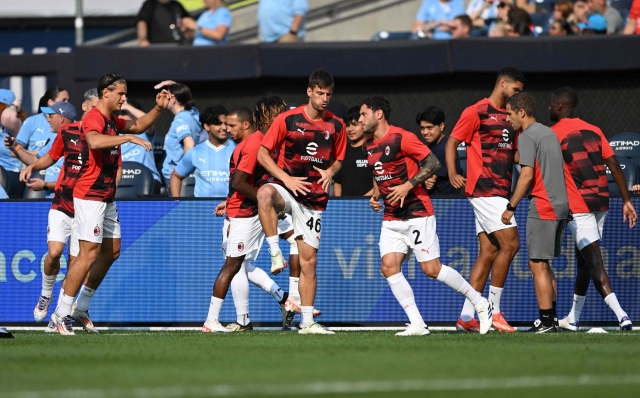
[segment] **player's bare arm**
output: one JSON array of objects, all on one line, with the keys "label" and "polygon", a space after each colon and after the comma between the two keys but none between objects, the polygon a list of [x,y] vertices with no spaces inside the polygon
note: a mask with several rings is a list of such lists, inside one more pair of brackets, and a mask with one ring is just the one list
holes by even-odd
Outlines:
[{"label": "player's bare arm", "polygon": [[623,222],[629,221],[630,228],[634,227],[637,221],[637,214],[631,200],[626,184],[625,178],[620,165],[616,157],[611,155],[610,157],[603,159],[604,162],[610,170],[623,199],[623,205],[622,209],[623,213]]},{"label": "player's bare arm", "polygon": [[327,170],[323,170],[315,166],[314,165],[314,169],[320,173],[322,177],[318,180],[318,184],[322,185],[323,188],[327,193],[334,175],[340,170],[342,163],[343,162],[335,160]]},{"label": "player's bare arm", "polygon": [[122,178],[123,172],[122,167],[120,166],[117,171],[116,174],[116,186],[118,186]]},{"label": "player's bare arm", "polygon": [[179,197],[180,195],[181,188],[184,177],[183,177],[174,170],[172,172],[170,179],[170,183],[169,185],[172,198],[173,197]]},{"label": "player's bare arm", "polygon": [[445,147],[445,161],[449,175],[450,182],[453,187],[457,189],[467,186],[465,185],[466,179],[462,176],[456,172],[455,159],[456,159],[457,149],[458,146],[462,141],[450,136]]},{"label": "player's bare arm", "polygon": [[226,200],[217,205],[215,209],[213,214],[220,217],[220,216],[224,216],[226,213],[227,204]]},{"label": "player's bare arm", "polygon": [[248,182],[250,174],[240,170],[235,170],[234,177],[232,181],[232,188],[239,192],[249,199],[257,203],[257,191],[253,185]]},{"label": "player's bare arm", "polygon": [[403,206],[404,199],[414,187],[423,183],[442,168],[441,164],[433,153],[431,153],[424,159],[424,163],[417,174],[408,181],[398,186],[391,188],[391,193],[387,197],[391,204],[396,203],[399,199],[401,208]]},{"label": "player's bare arm", "polygon": [[51,166],[55,163],[49,154],[45,154],[45,155],[29,166],[22,170],[19,177],[21,182],[28,182],[31,177],[32,171],[42,170],[47,168]]},{"label": "player's bare arm", "polygon": [[129,142],[143,147],[148,152],[152,150],[152,146],[150,142],[135,136],[128,135],[122,136],[109,136],[101,134],[94,130],[91,130],[86,135],[86,140],[89,148],[93,150],[110,149]]},{"label": "player's bare arm", "polygon": [[261,146],[258,153],[258,162],[273,176],[283,182],[288,189],[296,196],[299,193],[303,195],[311,191],[308,187],[313,184],[306,181],[306,177],[293,177],[287,174],[284,170],[280,169],[271,157],[269,151],[265,146]]},{"label": "player's bare arm", "polygon": [[156,106],[151,111],[135,120],[131,121],[127,121],[125,128],[120,132],[124,134],[141,134],[147,131],[155,122],[162,112],[168,105],[171,94],[166,90],[162,90],[156,97]]},{"label": "player's bare arm", "polygon": [[[522,166],[521,174],[518,180],[513,194],[510,203],[511,207],[515,208],[522,199],[527,193],[530,187],[533,180],[534,172],[533,167],[527,166]],[[515,211],[505,210],[501,217],[501,221],[506,225],[511,225],[511,219]]]}]

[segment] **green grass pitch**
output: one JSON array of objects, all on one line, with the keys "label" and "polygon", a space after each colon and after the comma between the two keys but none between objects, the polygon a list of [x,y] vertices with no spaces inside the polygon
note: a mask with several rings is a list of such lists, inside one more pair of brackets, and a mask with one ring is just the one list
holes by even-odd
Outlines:
[{"label": "green grass pitch", "polygon": [[0,397],[30,398],[47,397],[164,397],[250,396],[381,397],[450,397],[454,396],[493,397],[607,397],[640,396],[640,332],[613,332],[601,335],[565,332],[555,335],[501,334],[494,331],[485,336],[452,332],[436,332],[424,337],[396,337],[393,332],[340,332],[333,336],[302,336],[292,332],[251,331],[234,334],[205,334],[198,332],[154,332],[108,331],[99,335],[87,335],[80,331],[75,337],[17,331],[13,340],[0,340]]}]

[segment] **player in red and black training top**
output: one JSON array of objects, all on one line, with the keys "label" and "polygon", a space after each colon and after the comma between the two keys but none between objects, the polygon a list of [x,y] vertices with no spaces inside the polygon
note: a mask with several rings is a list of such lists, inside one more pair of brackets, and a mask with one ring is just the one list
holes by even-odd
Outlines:
[{"label": "player in red and black training top", "polygon": [[[286,266],[278,243],[277,228],[278,212],[286,212],[292,215],[302,270],[299,285],[302,318],[300,334],[334,334],[313,321],[313,307],[316,289],[316,264],[321,235],[321,219],[328,200],[328,190],[333,176],[340,168],[346,149],[346,136],[344,123],[326,109],[334,88],[334,79],[326,70],[316,70],[310,75],[307,91],[309,100],[307,104],[281,114],[275,120],[265,135],[258,156],[258,162],[274,177],[273,181],[261,187],[258,193],[259,216],[271,250],[272,262],[271,273],[277,273]],[[270,157],[273,151],[278,151],[277,163]]]},{"label": "player in red and black training top", "polygon": [[466,297],[473,303],[479,314],[483,335],[491,328],[491,307],[489,301],[471,287],[457,271],[439,262],[440,252],[433,207],[423,183],[442,167],[436,156],[429,150],[426,142],[416,134],[388,124],[391,108],[389,102],[381,96],[370,96],[363,100],[360,109],[360,122],[369,138],[363,143],[368,155],[368,166],[373,169],[374,188],[370,204],[377,213],[383,210],[378,198],[384,199],[384,212],[379,245],[382,262],[381,271],[387,280],[393,293],[409,318],[410,324],[406,330],[397,334],[399,336],[428,335],[429,331],[416,305],[412,289],[402,273],[401,265],[409,250],[413,251],[424,273],[432,279],[437,279]]},{"label": "player in red and black training top", "polygon": [[[508,98],[522,90],[525,79],[520,71],[510,66],[499,71],[493,91],[490,96],[465,109],[453,130],[445,148],[445,157],[451,184],[454,188],[465,187],[465,193],[475,213],[475,223],[480,249],[470,275],[470,283],[477,291],[483,291],[489,275],[491,274],[490,298],[494,308],[493,326],[496,330],[515,333],[515,329],[508,324],[500,310],[500,299],[511,262],[519,250],[519,237],[515,217],[508,226],[501,222],[502,214],[509,204],[508,200],[511,190],[513,165],[517,158],[517,133],[506,119],[505,102]],[[478,330],[478,323],[474,318],[474,307],[466,300],[456,326],[457,330],[474,332]],[[467,179],[456,173],[455,162],[457,147],[462,142],[466,143],[467,157]]]},{"label": "player in red and black training top", "polygon": [[[52,316],[52,320],[61,334],[70,335],[74,333],[71,325],[73,301],[89,270],[101,253],[101,247],[104,237],[104,244],[113,258],[109,265],[119,256],[121,242],[120,237],[120,227],[116,207],[113,201],[116,185],[116,175],[120,158],[120,145],[129,142],[142,146],[149,152],[152,148],[151,143],[130,134],[142,134],[154,123],[168,103],[170,95],[165,89],[157,95],[154,109],[135,121],[125,121],[114,116],[114,112],[119,110],[126,99],[126,82],[119,74],[109,73],[102,76],[98,85],[98,94],[99,98],[97,106],[86,114],[82,122],[83,142],[82,156],[83,165],[73,191],[75,216],[74,227],[79,244],[79,252],[74,265],[66,274],[65,291],[55,312]],[[73,311],[73,318],[84,326],[91,323],[88,312],[76,307]],[[126,133],[122,137],[118,133]]]},{"label": "player in red and black training top", "polygon": [[606,303],[615,313],[621,329],[632,330],[632,322],[620,305],[611,285],[603,260],[598,241],[602,239],[603,227],[609,208],[609,195],[606,168],[610,170],[623,198],[623,221],[629,220],[630,227],[634,226],[637,220],[637,214],[631,201],[622,170],[609,143],[599,128],[576,117],[574,111],[578,101],[578,94],[570,87],[563,87],[552,93],[549,109],[551,122],[558,122],[551,127],[560,142],[564,160],[564,172],[570,208],[572,215],[569,226],[576,244],[577,274],[575,284],[573,305],[569,314],[558,322],[560,328],[573,331],[579,330],[579,317],[586,298],[587,289],[592,278],[595,287]]}]

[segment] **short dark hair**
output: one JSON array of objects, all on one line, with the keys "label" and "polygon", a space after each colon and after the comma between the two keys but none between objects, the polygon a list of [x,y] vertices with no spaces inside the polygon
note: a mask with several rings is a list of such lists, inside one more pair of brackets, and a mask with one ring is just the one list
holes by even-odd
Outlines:
[{"label": "short dark hair", "polygon": [[109,89],[107,90],[112,91],[115,89],[115,85],[121,83],[127,85],[126,80],[120,75],[116,73],[107,73],[103,75],[100,80],[97,87],[99,98],[102,98],[102,94],[105,89]]},{"label": "short dark hair", "polygon": [[208,107],[201,113],[200,112],[199,120],[202,125],[206,124],[211,125],[218,125],[222,124],[221,119],[220,121],[220,116],[228,114],[227,110],[221,105],[213,105]]},{"label": "short dark hair", "polygon": [[167,90],[174,96],[177,102],[184,106],[186,110],[190,110],[194,107],[194,103],[192,94],[190,89],[187,85],[180,83],[175,83],[167,86]]},{"label": "short dark hair", "polygon": [[243,123],[245,122],[249,122],[251,127],[253,128],[254,124],[253,115],[252,111],[248,108],[244,106],[240,106],[240,107],[233,108],[232,110],[227,113],[227,116],[234,115],[236,115],[239,121]]},{"label": "short dark hair", "polygon": [[511,109],[515,111],[524,110],[526,115],[531,117],[535,117],[536,107],[536,102],[533,96],[526,92],[520,92],[508,98],[505,105],[510,105]]},{"label": "short dark hair", "polygon": [[465,14],[461,14],[463,15],[459,15],[454,18],[455,19],[459,20],[462,25],[468,27],[470,30],[472,27],[472,22],[471,18],[467,15]]},{"label": "short dark hair", "polygon": [[500,70],[497,75],[497,81],[499,81],[502,77],[512,82],[520,82],[524,84],[525,80],[524,76],[521,71],[514,67],[505,67]]},{"label": "short dark hair", "polygon": [[263,96],[256,104],[253,114],[254,125],[256,129],[262,129],[268,125],[269,120],[273,113],[279,114],[283,112],[286,108],[287,103],[278,96],[273,96],[268,98]]},{"label": "short dark hair", "polygon": [[39,101],[37,113],[41,113],[42,112],[40,108],[43,107],[48,107],[48,101],[50,100],[54,102],[59,94],[63,91],[67,91],[65,89],[59,86],[53,86],[55,87],[51,87],[45,91],[44,95],[41,97]]},{"label": "short dark hair", "polygon": [[330,88],[334,86],[334,79],[332,75],[327,71],[323,69],[317,69],[309,76],[308,85],[309,88],[313,89],[317,86],[321,88]]},{"label": "short dark hair", "polygon": [[440,108],[436,106],[430,106],[417,114],[416,119],[416,124],[419,125],[423,121],[430,123],[434,125],[439,125],[445,122],[445,116],[444,111]]},{"label": "short dark hair", "polygon": [[389,101],[385,98],[381,96],[377,95],[373,95],[368,97],[367,97],[362,101],[361,105],[365,105],[374,111],[374,112],[378,110],[382,110],[386,120],[388,121],[390,117],[391,109]]},{"label": "short dark hair", "polygon": [[570,87],[565,86],[558,89],[553,92],[552,96],[554,97],[561,98],[569,107],[574,108],[578,105],[578,96],[576,92]]},{"label": "short dark hair", "polygon": [[343,121],[344,121],[346,125],[357,124],[359,120],[360,116],[360,111],[361,107],[359,106],[355,106],[351,107],[345,112]]}]

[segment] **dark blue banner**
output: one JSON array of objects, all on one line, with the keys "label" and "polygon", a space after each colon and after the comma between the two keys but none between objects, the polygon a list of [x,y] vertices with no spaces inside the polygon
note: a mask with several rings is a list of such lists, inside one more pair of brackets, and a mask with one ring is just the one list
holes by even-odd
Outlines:
[{"label": "dark blue banner", "polygon": [[[133,201],[117,203],[122,227],[122,254],[97,292],[91,304],[92,319],[97,322],[202,322],[206,317],[213,283],[222,264],[221,243],[222,219],[211,215],[218,201]],[[320,321],[352,323],[367,322],[403,322],[407,319],[380,272],[378,241],[382,216],[370,210],[367,200],[331,200],[322,221],[323,233],[318,260],[318,286],[316,307],[323,312]],[[0,322],[30,322],[40,292],[43,261],[47,250],[46,235],[49,204],[42,202],[0,202]],[[612,199],[601,245],[607,269],[620,303],[632,319],[640,319],[639,293],[640,289],[640,228],[629,229],[622,221],[621,199]],[[464,199],[435,199],[437,230],[440,239],[442,262],[458,270],[467,279],[477,253],[474,218],[470,204]],[[537,318],[538,312],[531,274],[528,268],[524,230],[528,205],[521,203],[516,214],[521,236],[521,249],[513,263],[502,297],[502,309],[511,321],[530,321]],[[426,321],[456,321],[464,299],[441,283],[427,278],[418,265],[412,257],[402,268],[414,289],[418,305]],[[558,316],[566,316],[571,306],[576,268],[573,239],[567,229],[563,243],[562,257],[553,261],[559,287]],[[252,287],[250,299],[250,314],[253,321],[277,323],[280,319],[278,305],[272,297],[258,288]],[[581,321],[616,321],[615,317],[591,285],[581,317]],[[235,321],[233,302],[230,293],[223,307],[221,321]],[[256,264],[267,271],[270,267],[269,254],[265,246]],[[286,271],[274,279],[284,290],[288,290],[288,275]],[[66,260],[62,260],[62,269],[54,290],[56,296],[66,269]],[[640,201],[636,198],[633,205],[639,210]],[[282,242],[283,251],[287,254],[288,244]]]}]

